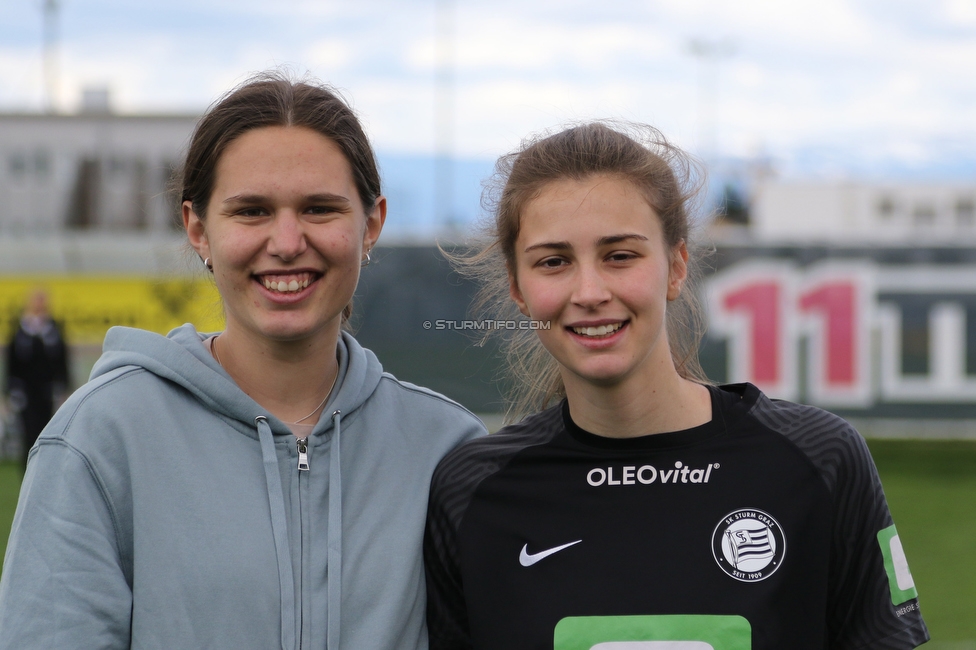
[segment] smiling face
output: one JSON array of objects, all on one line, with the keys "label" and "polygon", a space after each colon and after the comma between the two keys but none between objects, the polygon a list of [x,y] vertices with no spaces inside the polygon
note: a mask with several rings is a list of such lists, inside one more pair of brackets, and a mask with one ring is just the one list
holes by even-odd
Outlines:
[{"label": "smiling face", "polygon": [[656,372],[675,372],[665,329],[666,303],[678,297],[687,272],[687,250],[683,241],[671,248],[666,245],[659,217],[634,184],[617,176],[597,175],[580,180],[564,179],[551,182],[522,209],[519,234],[515,247],[515,267],[510,279],[512,296],[522,312],[533,319],[552,323],[549,330],[536,330],[543,344],[556,360],[568,392],[575,386],[593,385],[612,386],[635,380],[651,386]]},{"label": "smiling face", "polygon": [[310,128],[272,126],[249,130],[228,145],[217,163],[216,177],[205,220],[195,213],[189,200],[183,203],[183,218],[191,244],[202,258],[210,258],[217,287],[224,302],[228,335],[244,334],[280,341],[294,341],[316,336],[338,337],[342,312],[356,289],[363,254],[375,244],[385,219],[386,203],[381,196],[371,211],[365,212],[355,185],[349,163],[335,143]]}]

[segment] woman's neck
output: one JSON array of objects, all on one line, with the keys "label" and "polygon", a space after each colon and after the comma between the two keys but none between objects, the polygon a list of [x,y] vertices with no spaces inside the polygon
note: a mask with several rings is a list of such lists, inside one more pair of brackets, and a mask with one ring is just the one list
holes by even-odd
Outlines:
[{"label": "woman's neck", "polygon": [[710,422],[712,415],[709,390],[701,384],[682,378],[669,362],[651,379],[637,376],[625,379],[613,385],[599,385],[581,378],[564,376],[567,398],[572,419],[581,428],[597,435],[614,438],[628,438],[687,429]]},{"label": "woman's neck", "polygon": [[267,338],[250,336],[246,333],[228,329],[212,341],[211,348],[215,358],[240,388],[259,404],[285,423],[315,424],[322,407],[333,387],[338,373],[336,350],[338,333],[297,341],[274,341]]}]

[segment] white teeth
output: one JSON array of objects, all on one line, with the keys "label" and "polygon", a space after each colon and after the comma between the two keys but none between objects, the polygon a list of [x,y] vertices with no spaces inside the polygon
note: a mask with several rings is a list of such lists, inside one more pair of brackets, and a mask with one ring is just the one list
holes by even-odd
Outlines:
[{"label": "white teeth", "polygon": [[574,332],[580,335],[595,337],[599,337],[614,333],[622,327],[623,323],[615,323],[615,324],[596,326],[598,327],[574,327],[572,328]]},{"label": "white teeth", "polygon": [[265,278],[263,282],[266,289],[278,292],[296,292],[309,286],[311,281],[308,277],[302,280],[293,279],[289,281],[282,280],[278,281],[269,278]]}]

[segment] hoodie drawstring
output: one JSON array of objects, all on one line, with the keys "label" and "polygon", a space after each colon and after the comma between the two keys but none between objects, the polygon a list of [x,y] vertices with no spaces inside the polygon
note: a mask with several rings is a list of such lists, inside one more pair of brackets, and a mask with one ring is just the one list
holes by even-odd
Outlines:
[{"label": "hoodie drawstring", "polygon": [[333,435],[330,462],[329,493],[328,560],[328,618],[327,649],[338,650],[340,637],[340,610],[342,587],[342,489],[340,455],[341,412],[337,410],[332,413],[333,427]]},{"label": "hoodie drawstring", "polygon": [[257,416],[255,422],[259,436],[262,452],[263,465],[266,478],[279,579],[282,623],[281,628],[281,648],[288,650],[295,647],[295,629],[296,611],[293,570],[289,550],[286,513],[280,473],[271,428],[264,416]]}]

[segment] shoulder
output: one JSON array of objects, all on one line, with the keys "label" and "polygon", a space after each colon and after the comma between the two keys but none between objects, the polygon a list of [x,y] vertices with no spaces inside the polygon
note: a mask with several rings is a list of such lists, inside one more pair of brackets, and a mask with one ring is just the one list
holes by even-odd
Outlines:
[{"label": "shoulder", "polygon": [[467,486],[471,490],[484,479],[500,470],[513,458],[525,449],[547,443],[564,428],[561,405],[556,405],[539,413],[529,416],[520,422],[504,427],[497,432],[468,442],[454,450],[441,461],[434,475],[435,489]]},{"label": "shoulder", "polygon": [[445,524],[449,529],[458,530],[461,521],[479,485],[485,480],[499,472],[520,452],[528,448],[547,443],[556,435],[562,426],[561,406],[555,406],[515,424],[505,427],[493,434],[472,440],[458,447],[442,459],[435,470],[431,483],[428,519],[429,525],[441,530]]},{"label": "shoulder", "polygon": [[808,459],[820,474],[830,491],[834,492],[843,469],[874,474],[874,466],[864,439],[849,422],[838,416],[818,407],[769,398],[758,389],[750,384],[722,387],[742,393],[742,403],[748,415],[763,427],[780,436]]},{"label": "shoulder", "polygon": [[[119,367],[93,379],[74,392],[58,410],[41,433],[35,446],[30,453],[28,472],[53,489],[54,485],[74,485],[72,489],[81,490],[90,480],[112,512],[113,521],[117,521],[120,504],[128,503],[129,468],[128,455],[132,448],[131,443],[142,438],[147,428],[136,423],[154,420],[152,415],[144,415],[159,401],[146,399],[147,390],[135,387],[146,382],[158,383],[159,379],[138,366]],[[145,417],[133,417],[136,412]]]},{"label": "shoulder", "polygon": [[751,383],[721,387],[741,394],[743,404],[751,415],[768,427],[792,438],[827,436],[836,436],[845,437],[851,435],[854,431],[850,424],[838,416],[818,407],[782,400],[769,398]]},{"label": "shoulder", "polygon": [[153,381],[154,376],[135,365],[119,367],[91,379],[76,390],[71,395],[65,402],[52,422],[66,417],[70,419],[80,411],[85,412],[98,407],[103,404],[108,405],[114,403],[127,392],[143,381]]},{"label": "shoulder", "polygon": [[448,439],[451,448],[464,441],[488,433],[484,425],[478,417],[462,405],[435,391],[396,379],[393,375],[383,372],[375,389],[361,406],[367,418],[395,423],[398,430],[418,432],[429,440],[431,436]]},{"label": "shoulder", "polygon": [[477,418],[473,413],[457,402],[436,391],[404,381],[398,379],[389,372],[383,372],[379,383],[378,390],[383,391],[388,397],[392,396],[399,400],[416,403],[440,411],[457,413],[463,417]]},{"label": "shoulder", "polygon": [[[141,367],[133,365],[118,367],[94,378],[73,392],[55,414],[40,436],[45,440],[59,440],[81,448],[96,444],[112,432],[127,429],[119,425],[129,420],[145,419],[147,411],[153,408],[153,404],[162,404],[165,391],[174,390],[176,386]],[[152,394],[153,399],[147,399]]]}]

